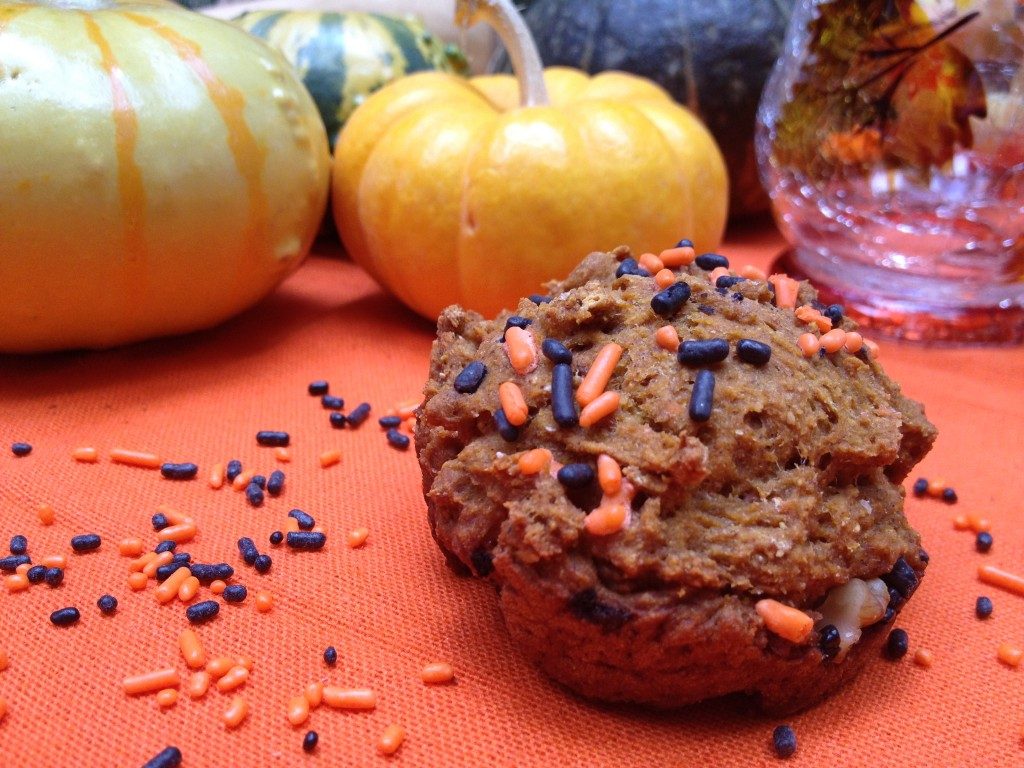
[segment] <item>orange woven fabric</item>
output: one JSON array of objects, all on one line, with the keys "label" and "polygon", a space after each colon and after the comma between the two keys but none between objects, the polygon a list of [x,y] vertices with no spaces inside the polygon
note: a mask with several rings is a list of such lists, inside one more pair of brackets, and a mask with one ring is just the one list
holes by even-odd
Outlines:
[{"label": "orange woven fabric", "polygon": [[[31,555],[68,554],[65,584],[11,594],[0,587],[0,648],[11,657],[0,683],[10,713],[0,723],[0,762],[9,766],[140,765],[169,743],[182,748],[185,766],[384,765],[387,760],[412,766],[775,766],[770,733],[778,722],[729,703],[710,703],[668,715],[589,704],[552,684],[519,657],[509,642],[490,586],[452,575],[430,537],[414,453],[389,448],[375,420],[394,403],[419,394],[434,329],[383,295],[351,262],[315,256],[272,297],[240,318],[209,332],[110,351],[0,360],[0,542],[19,532],[29,537]],[[1024,540],[1018,527],[1024,454],[1024,350],[913,349],[886,344],[881,352],[886,367],[940,428],[939,442],[916,474],[945,477],[961,496],[958,506],[911,499],[906,506],[933,559],[923,585],[898,622],[910,632],[911,650],[924,646],[936,656],[932,669],[880,659],[842,694],[790,720],[800,741],[793,766],[1023,765],[1019,696],[1023,671],[995,661],[999,642],[1024,643],[1024,599],[977,583],[976,567],[986,562],[1024,573]],[[198,632],[209,654],[249,654],[256,664],[241,693],[252,707],[248,720],[231,732],[220,721],[231,696],[214,691],[161,712],[153,695],[127,697],[121,690],[122,677],[171,665],[186,674],[176,637],[187,624],[182,603],[157,604],[152,586],[137,594],[127,588],[128,559],[117,555],[118,539],[140,535],[150,548],[158,541],[149,521],[161,502],[196,518],[200,535],[184,548],[200,562],[229,562],[250,592],[245,605],[228,605]],[[373,713],[317,709],[301,729],[286,722],[286,702],[312,680],[377,690],[380,704]],[[284,494],[255,510],[233,489],[210,490],[204,477],[212,464],[233,458],[266,475],[278,466],[288,474]],[[310,512],[329,535],[324,552],[298,554],[270,547],[267,537],[295,506]],[[169,460],[198,462],[201,477],[191,482],[168,482],[155,471],[114,465],[105,457],[113,446],[152,451]],[[324,377],[349,406],[368,400],[374,413],[359,430],[335,430],[306,383]],[[737,263],[765,264],[782,246],[777,233],[765,227],[734,233],[722,250]],[[954,531],[950,520],[960,511],[990,518],[996,544],[987,556],[975,552],[972,534]],[[292,433],[292,462],[281,465],[253,437],[259,429],[282,429]],[[242,564],[234,542],[248,534],[275,562],[264,577]],[[419,669],[432,660],[452,662],[458,682],[430,688],[419,681]],[[409,737],[393,759],[378,756],[375,741],[391,722],[404,726]],[[99,552],[72,556],[68,539],[88,531],[104,537]],[[78,626],[57,629],[47,621],[51,611],[72,604],[83,612]],[[100,449],[98,464],[77,464],[69,452],[86,444]],[[257,614],[252,596],[263,588],[277,597],[272,613]],[[95,601],[106,591],[120,599],[117,615],[101,617]],[[990,594],[995,614],[984,623],[974,617],[975,597]],[[371,530],[363,549],[346,548],[345,534],[359,525]],[[316,756],[304,755],[300,743],[307,727],[321,734]],[[56,523],[43,528],[33,510],[40,501],[55,507]],[[329,447],[342,450],[342,463],[322,470],[316,457]],[[34,444],[32,455],[16,459],[7,448],[16,439]],[[339,650],[337,667],[327,668],[320,655],[328,644]]]}]

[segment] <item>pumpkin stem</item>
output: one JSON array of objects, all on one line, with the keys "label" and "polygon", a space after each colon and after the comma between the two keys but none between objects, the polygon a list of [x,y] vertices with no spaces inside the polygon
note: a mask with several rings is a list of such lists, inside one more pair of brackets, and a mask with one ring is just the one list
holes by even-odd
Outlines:
[{"label": "pumpkin stem", "polygon": [[482,21],[494,28],[509,54],[513,70],[518,79],[520,91],[520,102],[522,106],[544,106],[550,103],[543,75],[543,67],[534,41],[525,22],[510,0],[456,0],[455,23],[465,29]]}]

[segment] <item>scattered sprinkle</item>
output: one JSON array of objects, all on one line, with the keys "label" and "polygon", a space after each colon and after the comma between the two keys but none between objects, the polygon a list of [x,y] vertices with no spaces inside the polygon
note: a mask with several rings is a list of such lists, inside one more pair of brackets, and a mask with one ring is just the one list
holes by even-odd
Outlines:
[{"label": "scattered sprinkle", "polygon": [[780,725],[775,728],[772,735],[773,747],[778,758],[787,758],[793,755],[797,748],[797,742],[795,733],[789,725]]},{"label": "scattered sprinkle", "polygon": [[991,599],[986,596],[979,596],[976,601],[975,612],[978,619],[985,619],[990,617],[993,611],[993,604]]},{"label": "scattered sprinkle", "polygon": [[66,607],[55,611],[50,614],[50,621],[56,626],[64,627],[73,625],[79,621],[80,617],[80,613],[76,607]]},{"label": "scattered sprinkle", "polygon": [[909,637],[906,630],[897,628],[890,631],[886,641],[885,654],[890,660],[897,660],[903,657],[907,653],[909,645]]}]

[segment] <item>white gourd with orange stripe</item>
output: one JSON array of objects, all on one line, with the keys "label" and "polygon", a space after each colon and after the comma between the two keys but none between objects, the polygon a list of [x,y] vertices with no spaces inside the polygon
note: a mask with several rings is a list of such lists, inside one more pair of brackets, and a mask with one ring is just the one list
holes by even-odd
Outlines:
[{"label": "white gourd with orange stripe", "polygon": [[233,26],[158,0],[125,4],[99,0],[51,1],[0,5],[0,352],[24,352],[107,346],[212,326],[258,302],[303,260],[317,231],[326,203],[330,163],[326,136],[315,106],[286,61],[266,45]]}]

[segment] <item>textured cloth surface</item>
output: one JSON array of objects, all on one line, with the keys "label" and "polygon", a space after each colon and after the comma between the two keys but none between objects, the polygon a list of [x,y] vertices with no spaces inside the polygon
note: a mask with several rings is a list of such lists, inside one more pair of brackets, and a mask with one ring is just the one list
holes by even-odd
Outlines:
[{"label": "textured cloth surface", "polygon": [[[415,456],[389,447],[375,420],[394,404],[417,395],[425,377],[433,328],[381,293],[361,271],[323,247],[267,301],[214,331],[105,352],[0,359],[0,554],[12,534],[25,534],[33,557],[65,553],[70,560],[63,586],[0,594],[0,649],[11,657],[0,683],[9,711],[0,724],[0,762],[10,766],[139,765],[169,743],[181,747],[185,766],[383,765],[387,760],[416,766],[775,765],[770,733],[779,722],[750,711],[741,701],[713,702],[670,714],[588,704],[547,681],[511,648],[490,587],[451,574],[429,535]],[[933,452],[912,476],[944,477],[959,493],[958,505],[908,498],[907,510],[932,558],[927,577],[898,622],[910,632],[911,655],[896,663],[879,658],[848,689],[791,720],[800,745],[785,765],[1021,765],[1020,671],[1001,665],[994,656],[1001,641],[1024,645],[1024,599],[978,583],[976,566],[990,562],[1024,574],[1024,542],[1019,534],[1020,479],[1024,474],[1024,350],[921,349],[883,343],[882,363],[910,396],[922,401],[941,434]],[[220,720],[231,696],[214,690],[196,702],[182,692],[176,707],[161,712],[153,695],[127,697],[120,688],[124,676],[173,665],[187,678],[176,637],[187,624],[182,603],[157,604],[151,587],[137,594],[127,587],[128,559],[117,555],[117,541],[131,535],[156,544],[150,518],[163,503],[195,518],[200,535],[183,549],[200,562],[229,562],[250,594],[243,606],[228,605],[198,632],[210,655],[249,654],[256,663],[242,694],[252,711],[244,725],[229,732]],[[301,729],[286,722],[286,702],[312,680],[376,689],[380,702],[373,713],[316,709]],[[229,486],[214,492],[204,480],[211,465],[234,458],[264,475],[279,467],[287,474],[285,492],[255,510]],[[310,512],[329,535],[325,551],[299,554],[268,545],[294,506]],[[196,461],[201,472],[194,482],[168,482],[155,471],[115,465],[106,456],[113,446],[152,451],[171,461]],[[358,430],[333,430],[318,399],[305,394],[308,381],[325,377],[349,409],[366,400],[374,413]],[[732,233],[722,251],[736,264],[766,265],[783,245],[774,229],[762,227]],[[976,553],[972,534],[953,530],[956,513],[977,513],[991,520],[995,544],[987,556]],[[292,462],[280,465],[253,437],[259,429],[282,429],[292,433]],[[234,542],[245,534],[275,561],[263,577],[242,563]],[[455,665],[457,683],[429,688],[418,679],[422,665],[439,659]],[[391,722],[404,726],[409,737],[393,759],[377,755],[375,741]],[[90,531],[104,537],[98,552],[73,556],[69,538]],[[48,622],[50,611],[73,604],[83,612],[78,625],[61,629]],[[98,464],[75,464],[69,452],[86,444],[100,449]],[[116,616],[102,617],[95,600],[108,591],[121,601]],[[262,588],[276,595],[273,612],[257,614],[252,596]],[[987,622],[974,618],[975,598],[990,594],[996,609]],[[358,525],[371,530],[364,548],[348,549],[344,536]],[[57,522],[43,528],[33,510],[40,501],[53,505]],[[330,447],[342,450],[341,464],[322,470],[316,457]],[[932,669],[916,667],[909,657],[921,646],[936,656]],[[316,755],[300,749],[307,727],[321,734]],[[14,440],[33,443],[31,455],[16,459],[8,448]],[[338,648],[338,664],[328,669],[321,654],[328,644]]]}]

